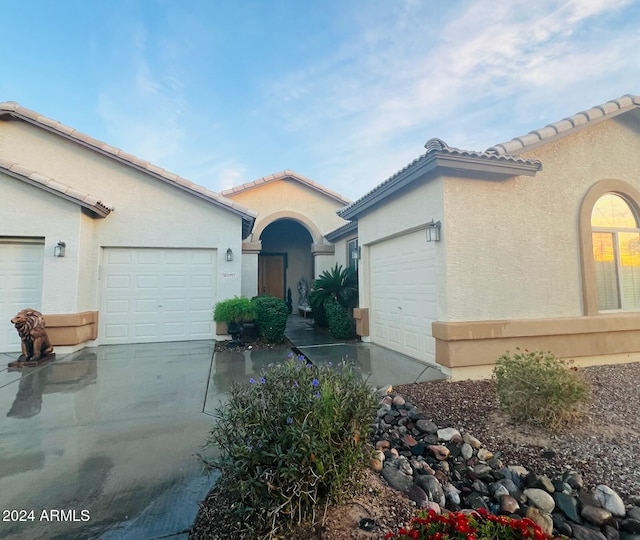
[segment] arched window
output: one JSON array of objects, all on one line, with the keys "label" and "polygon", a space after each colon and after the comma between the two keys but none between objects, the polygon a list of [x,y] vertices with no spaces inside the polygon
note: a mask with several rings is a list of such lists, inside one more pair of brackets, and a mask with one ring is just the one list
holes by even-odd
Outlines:
[{"label": "arched window", "polygon": [[598,198],[592,209],[591,224],[598,308],[600,311],[615,310],[640,310],[640,232],[637,215],[632,206],[625,198],[615,193],[606,193]]}]

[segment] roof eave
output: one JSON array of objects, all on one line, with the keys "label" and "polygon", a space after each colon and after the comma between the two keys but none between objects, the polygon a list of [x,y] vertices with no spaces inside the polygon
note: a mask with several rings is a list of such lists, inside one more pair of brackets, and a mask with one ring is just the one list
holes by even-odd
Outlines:
[{"label": "roof eave", "polygon": [[357,230],[357,221],[351,221],[329,232],[324,235],[327,240],[331,242],[334,242],[343,238],[351,234]]},{"label": "roof eave", "polygon": [[338,211],[338,215],[344,219],[357,220],[360,214],[377,206],[385,199],[403,189],[414,182],[425,178],[430,173],[437,169],[442,169],[443,173],[447,171],[465,171],[485,175],[490,174],[500,179],[505,179],[520,175],[533,176],[541,169],[541,163],[537,161],[505,160],[498,157],[486,156],[470,156],[450,153],[445,151],[437,151],[428,154],[408,169],[364,198],[350,206]]}]

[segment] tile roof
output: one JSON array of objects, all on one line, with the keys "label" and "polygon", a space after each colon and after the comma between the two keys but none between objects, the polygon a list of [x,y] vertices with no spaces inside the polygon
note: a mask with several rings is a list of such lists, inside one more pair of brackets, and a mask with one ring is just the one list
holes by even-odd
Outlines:
[{"label": "tile roof", "polygon": [[186,191],[205,200],[242,216],[244,221],[243,230],[252,227],[257,213],[231,200],[151,163],[72,128],[24,107],[15,102],[1,102],[0,107],[0,117],[7,116],[17,118],[62,136],[145,173],[149,175]]},{"label": "tile roof", "polygon": [[334,242],[352,233],[357,231],[357,221],[350,221],[343,225],[324,234],[324,235],[330,242]]},{"label": "tile roof", "polygon": [[518,155],[541,145],[569,134],[583,128],[626,112],[635,108],[640,108],[640,96],[628,94],[619,98],[577,113],[564,119],[510,140],[493,146],[487,149],[485,152],[503,156],[510,155]]},{"label": "tile roof", "polygon": [[275,181],[289,178],[308,186],[317,191],[318,191],[343,204],[349,204],[351,201],[338,193],[333,191],[310,179],[292,170],[286,169],[286,170],[272,174],[244,184],[222,191],[222,195],[229,196],[255,188],[263,184]]},{"label": "tile roof", "polygon": [[114,209],[105,204],[100,200],[88,194],[77,190],[52,178],[22,166],[6,158],[0,157],[0,171],[8,175],[23,181],[41,189],[77,204],[90,211],[93,217],[105,218]]},{"label": "tile roof", "polygon": [[482,152],[465,150],[448,146],[442,139],[432,138],[424,145],[427,151],[367,193],[362,197],[339,211],[338,214],[345,219],[353,219],[362,211],[380,203],[384,198],[403,188],[437,167],[471,171],[486,172],[504,176],[527,175],[534,175],[543,165],[537,160],[522,159],[511,155],[500,155],[494,152]]}]

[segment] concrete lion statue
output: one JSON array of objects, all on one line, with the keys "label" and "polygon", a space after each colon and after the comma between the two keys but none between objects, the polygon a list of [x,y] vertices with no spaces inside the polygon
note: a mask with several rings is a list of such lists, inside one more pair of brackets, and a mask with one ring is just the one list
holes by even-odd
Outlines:
[{"label": "concrete lion statue", "polygon": [[27,308],[22,310],[11,319],[11,322],[15,327],[21,339],[22,351],[22,355],[18,361],[38,361],[52,353],[53,349],[45,329],[45,321],[43,315],[34,309]]}]

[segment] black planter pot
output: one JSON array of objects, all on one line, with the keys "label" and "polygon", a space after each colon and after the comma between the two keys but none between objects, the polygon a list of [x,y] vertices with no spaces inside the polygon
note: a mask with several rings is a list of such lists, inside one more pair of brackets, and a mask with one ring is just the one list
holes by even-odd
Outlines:
[{"label": "black planter pot", "polygon": [[243,344],[241,338],[243,331],[243,323],[229,322],[227,326],[228,332],[232,337],[232,341],[230,343],[231,346],[240,346]]}]

